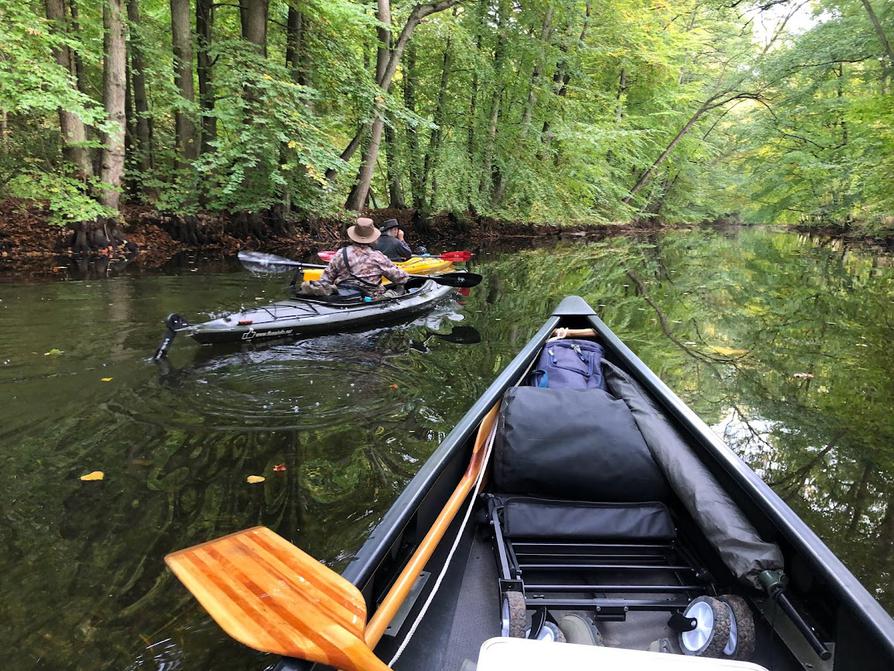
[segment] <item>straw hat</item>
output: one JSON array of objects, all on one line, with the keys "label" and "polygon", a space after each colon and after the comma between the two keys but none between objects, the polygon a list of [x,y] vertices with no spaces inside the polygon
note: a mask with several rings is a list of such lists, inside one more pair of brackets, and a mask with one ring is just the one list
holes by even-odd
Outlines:
[{"label": "straw hat", "polygon": [[372,219],[362,217],[357,219],[356,225],[349,227],[347,231],[348,237],[355,242],[362,244],[370,244],[374,242],[380,237],[381,233],[374,225]]}]

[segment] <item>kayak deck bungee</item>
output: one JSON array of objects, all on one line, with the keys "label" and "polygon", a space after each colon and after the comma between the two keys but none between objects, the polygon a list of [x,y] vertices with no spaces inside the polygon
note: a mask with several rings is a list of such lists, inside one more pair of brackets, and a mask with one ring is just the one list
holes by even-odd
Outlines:
[{"label": "kayak deck bungee", "polygon": [[[396,262],[395,265],[410,274],[426,275],[449,271],[453,268],[453,264],[449,261],[436,258],[414,257],[404,262]],[[303,270],[303,277],[304,281],[318,281],[322,274],[323,270],[315,268],[308,268]],[[387,279],[382,284],[389,283]]]},{"label": "kayak deck bungee", "polygon": [[[198,324],[189,324],[178,315],[171,315],[167,321],[169,331],[176,335],[187,335],[202,344],[253,342],[280,338],[312,336],[382,326],[397,322],[425,311],[454,292],[453,287],[440,285],[431,280],[411,279],[406,284],[407,294],[390,298],[340,300],[336,297],[332,298],[299,296],[267,305],[247,309]],[[162,356],[170,343],[163,342],[155,358]]]},{"label": "kayak deck bungee", "polygon": [[[567,297],[445,438],[391,506],[341,576],[325,570],[307,554],[267,530],[252,529],[173,554],[168,563],[230,635],[261,650],[283,654],[278,671],[311,669],[314,661],[348,670],[456,671],[477,658],[479,671],[555,668],[570,671],[596,668],[691,671],[881,671],[894,668],[894,620],[799,517],[612,333],[583,300]],[[559,365],[556,329],[580,329],[571,335],[604,348],[604,391],[532,387],[531,372],[544,350]],[[269,561],[275,544],[277,566],[288,567],[269,580]],[[250,632],[277,630],[277,642],[263,642]],[[237,573],[224,569],[238,560]]]}]

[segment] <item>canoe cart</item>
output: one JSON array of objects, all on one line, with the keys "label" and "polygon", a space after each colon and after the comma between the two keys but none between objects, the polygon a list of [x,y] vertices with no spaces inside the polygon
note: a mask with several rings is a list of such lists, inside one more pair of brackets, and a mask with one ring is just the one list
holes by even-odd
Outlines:
[{"label": "canoe cart", "polygon": [[[257,527],[168,555],[167,564],[229,635],[254,648],[281,655],[278,671],[308,670],[319,664],[352,671],[468,670],[477,661],[477,671],[559,669],[566,671],[605,669],[665,671],[880,671],[894,669],[894,621],[809,527],[730,449],[578,297],[566,298],[447,436],[392,505],[340,576],[269,529]],[[588,371],[603,376],[603,391],[535,387],[541,355],[569,336],[599,344],[605,354],[600,367]]]}]

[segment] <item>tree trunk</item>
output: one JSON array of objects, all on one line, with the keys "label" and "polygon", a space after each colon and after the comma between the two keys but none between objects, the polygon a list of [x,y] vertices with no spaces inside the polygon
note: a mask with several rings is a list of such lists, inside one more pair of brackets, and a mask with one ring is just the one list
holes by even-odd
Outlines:
[{"label": "tree trunk", "polygon": [[[386,65],[378,82],[382,89],[387,93],[402,56],[416,28],[424,18],[432,14],[451,8],[462,0],[437,0],[439,1],[426,4],[416,5],[411,12],[391,52]],[[342,154],[343,160],[348,160],[359,145],[366,130],[366,126],[362,124],[357,133]],[[358,181],[353,191],[368,191],[368,185],[365,186]],[[379,0],[379,8],[383,4],[390,4],[385,0]],[[369,152],[374,143],[370,143],[367,149]],[[368,157],[364,156],[363,162],[368,163]],[[375,163],[375,155],[371,164]],[[378,145],[374,150],[378,152]],[[390,5],[388,11],[390,17]]]},{"label": "tree trunk", "polygon": [[[82,60],[77,50],[72,50],[72,57],[74,69],[78,90],[82,93],[87,94],[87,85]],[[79,14],[76,0],[68,0],[68,5],[71,16],[71,30],[74,35],[80,36]]]},{"label": "tree trunk", "polygon": [[442,67],[437,101],[433,119],[435,127],[431,133],[428,149],[425,155],[422,179],[422,199],[427,202],[428,209],[432,208],[436,195],[433,190],[429,197],[428,188],[437,160],[442,134],[442,129],[446,121],[447,93],[452,61],[451,39],[447,37],[442,62]]},{"label": "tree trunk", "polygon": [[200,153],[206,153],[212,151],[212,143],[216,137],[216,119],[213,115],[215,103],[213,81],[213,63],[209,52],[212,45],[214,14],[214,7],[213,0],[196,0],[196,46],[197,72],[199,91],[199,105],[201,117],[201,136]]},{"label": "tree trunk", "polygon": [[[422,181],[423,170],[420,161],[421,155],[418,130],[416,126],[407,127],[409,156],[407,161],[413,206],[417,209],[424,209],[424,195]],[[403,82],[404,106],[412,113],[416,114],[416,91],[417,81],[416,50],[414,44],[409,44],[406,53],[406,61],[403,73]]]},{"label": "tree trunk", "polygon": [[[62,150],[63,156],[66,160],[75,166],[80,176],[85,177],[93,176],[93,172],[88,150],[84,145],[86,141],[86,131],[83,121],[76,115],[61,108],[58,112],[63,146]],[[63,0],[46,0],[46,15],[51,24],[53,31],[63,35],[67,33],[65,10]],[[73,69],[72,52],[68,46],[61,45],[53,49],[54,58],[59,65],[71,74]]]},{"label": "tree trunk", "polygon": [[187,162],[197,158],[196,130],[190,109],[195,99],[193,76],[192,41],[189,0],[170,0],[174,74],[174,82],[184,103],[175,109],[175,135],[179,156]]},{"label": "tree trunk", "polygon": [[[529,132],[534,108],[536,101],[537,90],[543,66],[544,57],[542,53],[535,61],[532,71],[528,93],[522,115],[521,123],[520,138],[524,142]],[[508,183],[506,176],[501,170],[496,170],[495,175],[491,200],[492,205],[497,206],[503,201]],[[553,10],[552,6],[548,6],[545,13],[539,38],[541,49],[544,49],[548,42],[552,31],[552,20]]]},{"label": "tree trunk", "polygon": [[[479,83],[478,68],[473,68],[467,124],[467,159],[470,167],[475,166],[475,147],[477,116],[477,103]],[[477,7],[477,13],[475,25],[475,47],[474,56],[477,57],[481,50],[482,33],[486,25],[489,0],[479,0]],[[471,210],[474,185],[474,179],[470,177],[468,181],[467,196],[468,206]],[[472,175],[472,169],[468,173]]]},{"label": "tree trunk", "polygon": [[[133,94],[131,80],[131,69],[129,59],[126,59],[125,66],[125,117],[126,121],[125,126],[125,156],[132,156],[135,148],[136,116],[133,104]],[[126,192],[133,194],[135,185],[128,178],[125,182],[126,182]],[[126,177],[131,178],[131,174]]]},{"label": "tree trunk", "polygon": [[494,169],[494,154],[501,103],[502,94],[501,77],[505,52],[505,41],[504,26],[510,7],[507,0],[499,0],[496,32],[497,30],[497,40],[494,50],[494,89],[491,97],[490,112],[487,135],[485,142],[483,163],[480,178],[479,190],[484,198],[493,192],[491,188],[495,181],[499,179],[499,172]]},{"label": "tree trunk", "polygon": [[386,152],[386,167],[388,174],[389,208],[402,209],[406,207],[400,179],[400,165],[398,160],[399,152],[399,146],[397,137],[392,120],[392,124],[386,124],[384,130],[385,134]]},{"label": "tree trunk", "polygon": [[[553,77],[554,89],[558,98],[562,98],[566,97],[571,76],[568,70],[568,64],[564,58],[558,65]],[[580,34],[577,41],[577,49],[581,50],[585,48],[585,40],[588,29],[591,12],[591,1],[589,0],[585,3],[585,8],[583,22]],[[541,139],[545,150],[549,149],[553,136],[550,130],[551,123],[548,117],[544,122],[541,131]],[[560,157],[558,151],[554,158],[556,166],[560,163]],[[566,55],[568,51],[568,46],[563,46],[561,50]],[[545,151],[541,157],[546,153]]]},{"label": "tree trunk", "polygon": [[[348,197],[345,205],[346,209],[358,211],[363,210],[369,191],[376,162],[384,124],[383,113],[377,101],[377,108],[371,132],[370,142],[365,151],[359,169],[355,185]],[[390,0],[377,0],[377,18],[379,22],[377,29],[378,41],[376,63],[376,81],[381,82],[388,64],[391,42],[391,23]]]},{"label": "tree trunk", "polygon": [[139,8],[139,0],[127,0],[128,19],[133,30],[130,34],[130,80],[132,88],[135,117],[134,132],[136,152],[138,159],[138,166],[141,172],[150,171],[153,165],[153,136],[152,119],[149,112],[144,63],[143,41],[140,34],[141,20]]},{"label": "tree trunk", "polygon": [[635,195],[649,180],[656,168],[662,164],[682,138],[688,133],[701,117],[707,112],[717,108],[733,100],[744,98],[757,99],[756,95],[743,93],[730,95],[731,91],[724,91],[713,95],[694,112],[655,161],[643,172],[622,202],[626,204],[630,203]]},{"label": "tree trunk", "polygon": [[[530,83],[529,92],[522,117],[522,132],[521,136],[524,138],[530,126],[533,110],[536,100],[537,87],[543,66],[543,54],[535,62],[532,72]],[[540,37],[540,48],[545,49],[549,40],[552,30],[552,22],[553,8],[549,5],[544,16]]]},{"label": "tree trunk", "polygon": [[257,47],[259,53],[266,58],[267,54],[267,30],[268,0],[240,0],[241,35],[244,39]]},{"label": "tree trunk", "polygon": [[300,85],[306,84],[306,71],[304,38],[305,24],[305,18],[301,9],[289,3],[287,19],[287,31],[285,60],[293,81]]},{"label": "tree trunk", "polygon": [[887,64],[883,65],[883,77],[887,78],[894,66],[894,51],[881,24],[870,3],[869,0],[861,0],[862,3],[867,13],[887,58]]},{"label": "tree trunk", "polygon": [[358,211],[362,210],[365,205],[371,184],[384,124],[381,113],[377,113],[372,126],[370,140],[361,163],[356,184],[345,204],[345,209]]},{"label": "tree trunk", "polygon": [[107,119],[115,126],[104,134],[104,143],[102,157],[101,179],[104,184],[100,199],[104,206],[117,210],[119,205],[125,158],[124,147],[125,122],[126,28],[124,17],[124,0],[106,0],[103,10],[104,36],[103,98]]}]

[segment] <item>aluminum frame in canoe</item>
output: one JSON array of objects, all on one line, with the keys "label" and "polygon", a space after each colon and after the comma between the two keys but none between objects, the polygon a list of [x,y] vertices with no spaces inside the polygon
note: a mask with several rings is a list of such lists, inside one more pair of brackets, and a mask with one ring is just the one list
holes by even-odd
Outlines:
[{"label": "aluminum frame in canoe", "polygon": [[[374,612],[377,600],[402,568],[401,559],[421,540],[449,496],[467,464],[478,426],[493,404],[520,379],[556,327],[595,328],[611,360],[621,365],[647,392],[752,523],[766,539],[775,541],[783,551],[786,567],[792,579],[787,591],[801,604],[805,614],[824,632],[824,641],[835,652],[831,661],[820,661],[781,613],[775,619],[777,640],[806,668],[846,671],[887,671],[894,668],[894,620],[824,543],[767,484],[763,481],[608,328],[585,301],[573,295],[563,300],[550,317],[456,425],[391,506],[342,574],[365,594],[369,614]],[[307,670],[313,665],[296,660],[283,659],[276,668],[280,671]],[[437,552],[425,569],[437,574],[439,557]],[[426,598],[424,588],[415,607]]]}]

